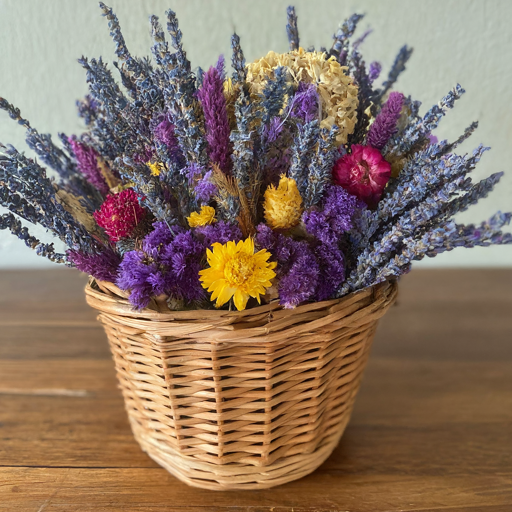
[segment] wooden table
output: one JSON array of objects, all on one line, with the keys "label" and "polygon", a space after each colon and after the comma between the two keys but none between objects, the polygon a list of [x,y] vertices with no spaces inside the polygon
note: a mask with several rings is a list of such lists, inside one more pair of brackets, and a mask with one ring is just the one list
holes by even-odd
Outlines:
[{"label": "wooden table", "polygon": [[506,270],[417,270],[402,280],[399,302],[382,321],[351,422],[337,450],[321,468],[304,479],[274,489],[259,491],[218,492],[189,488],[163,470],[141,451],[130,433],[104,333],[95,322],[95,313],[86,306],[82,292],[86,278],[71,270],[41,271],[7,271],[0,273],[0,510],[41,512],[108,511],[254,512],[353,511],[512,511],[512,269]]}]

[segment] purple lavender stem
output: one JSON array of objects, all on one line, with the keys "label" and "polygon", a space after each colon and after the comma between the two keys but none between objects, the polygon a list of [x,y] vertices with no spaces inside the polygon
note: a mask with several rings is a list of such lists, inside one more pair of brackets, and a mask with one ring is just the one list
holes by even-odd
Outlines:
[{"label": "purple lavender stem", "polygon": [[367,141],[368,145],[380,150],[383,149],[391,137],[397,130],[397,123],[400,116],[404,100],[403,94],[396,92],[392,92],[371,126],[368,134]]},{"label": "purple lavender stem", "polygon": [[204,73],[202,86],[197,93],[203,108],[205,120],[206,132],[206,138],[208,143],[210,159],[220,167],[225,172],[229,172],[231,163],[230,154],[230,130],[226,107],[226,103],[223,91],[224,69],[224,57],[220,56],[216,67],[212,67]]},{"label": "purple lavender stem", "polygon": [[71,137],[68,139],[77,160],[78,167],[89,183],[90,183],[100,191],[102,195],[106,196],[109,192],[109,188],[98,166],[98,153],[92,148],[76,140],[76,138]]}]

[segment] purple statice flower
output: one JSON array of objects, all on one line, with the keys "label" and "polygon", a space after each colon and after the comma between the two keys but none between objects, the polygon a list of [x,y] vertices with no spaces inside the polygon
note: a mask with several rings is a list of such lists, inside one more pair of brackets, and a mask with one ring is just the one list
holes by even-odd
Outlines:
[{"label": "purple statice flower", "polygon": [[84,144],[75,139],[77,137],[69,137],[68,141],[73,150],[79,169],[89,183],[90,183],[99,190],[102,195],[106,196],[109,192],[109,188],[102,174],[98,165],[98,154],[95,149]]},{"label": "purple statice flower", "polygon": [[315,237],[324,244],[337,244],[341,236],[352,228],[352,218],[356,210],[364,205],[357,198],[349,193],[341,187],[332,184],[328,189],[325,195],[320,208],[303,212],[302,220],[309,234]]},{"label": "purple statice flower", "polygon": [[243,235],[238,225],[222,221],[212,224],[201,226],[195,228],[195,234],[203,238],[203,245],[205,248],[209,247],[216,242],[223,244],[227,243],[229,241],[233,241],[237,242],[243,239]]},{"label": "purple statice flower", "polygon": [[262,138],[268,143],[272,143],[276,141],[282,133],[284,126],[284,121],[278,116],[274,116],[276,117],[271,118],[270,122],[264,125],[263,129]]},{"label": "purple statice flower", "polygon": [[404,101],[404,95],[398,92],[392,92],[371,126],[367,138],[367,144],[377,149],[382,150],[390,139],[397,131],[397,122],[400,117],[402,108]]},{"label": "purple statice flower", "polygon": [[202,177],[204,172],[204,168],[195,162],[192,162],[179,172],[183,173],[187,177],[189,186],[194,186],[195,182]]},{"label": "purple statice flower", "polygon": [[220,169],[225,172],[229,172],[231,163],[230,154],[230,130],[224,94],[224,79],[225,75],[224,66],[224,58],[221,54],[216,67],[211,67],[204,73],[202,86],[197,92],[198,97],[202,105],[204,113],[206,132],[206,137],[209,149],[209,154],[211,161],[219,165]]},{"label": "purple statice flower", "polygon": [[379,78],[382,68],[381,64],[377,61],[373,61],[375,62],[370,63],[368,75],[369,81],[373,82]]},{"label": "purple statice flower", "polygon": [[152,297],[163,294],[168,286],[169,276],[167,270],[160,264],[158,250],[153,248],[149,253],[141,251],[131,251],[126,253],[119,268],[119,274],[116,284],[120,289],[130,291],[129,300],[138,310],[147,307]]},{"label": "purple statice flower", "polygon": [[[257,226],[257,232],[255,237],[255,241],[258,246],[262,248],[266,249],[273,254],[275,254],[275,248],[277,244],[277,234],[267,225],[262,223]],[[279,269],[276,269],[276,272],[279,272]]]},{"label": "purple statice flower", "polygon": [[326,300],[333,297],[345,279],[345,257],[337,244],[328,244],[320,243],[313,249],[318,263],[319,271],[318,282],[314,297],[318,301]]},{"label": "purple statice flower", "polygon": [[313,298],[317,289],[320,269],[316,258],[307,241],[295,240],[282,234],[275,233],[271,228],[264,224],[260,224],[257,228],[256,243],[261,247],[267,249],[278,263],[276,270],[278,281],[278,292],[281,305],[286,308],[292,308],[304,302]]},{"label": "purple statice flower", "polygon": [[293,308],[310,299],[314,296],[318,284],[319,270],[319,266],[315,257],[311,253],[307,253],[302,256],[295,258],[287,273],[280,279],[278,289],[280,302],[283,307],[289,309]]},{"label": "purple statice flower", "polygon": [[142,245],[142,250],[134,250],[126,253],[119,269],[119,276],[116,283],[121,289],[130,291],[129,301],[138,309],[147,307],[152,297],[163,294],[189,302],[203,299],[206,295],[199,281],[199,275],[205,248],[202,241],[195,237],[193,233],[177,226],[172,226],[173,231],[163,222],[157,222],[153,224],[155,229],[144,238]]},{"label": "purple statice flower", "polygon": [[117,277],[118,268],[121,262],[120,257],[112,250],[106,248],[103,251],[95,253],[87,253],[75,250],[69,250],[66,252],[68,260],[79,270],[88,274],[101,281],[115,282]]},{"label": "purple statice flower", "polygon": [[204,172],[204,168],[195,162],[192,162],[181,171],[187,178],[189,187],[193,189],[198,200],[206,203],[209,201],[217,194],[218,190],[215,184],[211,181],[212,175],[212,171]]},{"label": "purple statice flower", "polygon": [[299,118],[304,123],[308,123],[318,118],[319,116],[319,110],[320,106],[318,94],[315,85],[301,81],[293,98],[290,113],[291,117]]},{"label": "purple statice flower", "polygon": [[151,251],[153,249],[157,249],[163,246],[171,243],[174,237],[177,232],[180,232],[184,229],[178,226],[173,226],[173,233],[171,231],[166,223],[162,221],[153,223],[153,231],[146,235],[143,242],[143,250],[147,252]]},{"label": "purple statice flower", "polygon": [[162,260],[169,270],[169,274],[172,275],[172,281],[166,291],[166,293],[176,298],[185,300],[189,302],[203,299],[205,296],[205,292],[199,280],[199,272],[201,269],[201,261],[204,254],[204,245],[195,237],[191,231],[185,231],[176,235],[173,241],[161,250]]},{"label": "purple statice flower", "polygon": [[194,192],[198,200],[206,203],[210,201],[218,192],[217,186],[211,181],[212,171],[207,171],[203,177],[198,180],[195,184]]}]

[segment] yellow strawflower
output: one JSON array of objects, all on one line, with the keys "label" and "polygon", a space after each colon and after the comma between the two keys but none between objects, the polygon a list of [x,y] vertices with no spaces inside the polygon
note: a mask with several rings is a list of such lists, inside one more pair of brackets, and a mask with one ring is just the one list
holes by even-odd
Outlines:
[{"label": "yellow strawflower", "polygon": [[271,184],[264,193],[264,214],[266,222],[272,229],[288,229],[298,224],[300,220],[303,210],[302,205],[302,199],[298,190],[297,185],[294,179],[288,178],[282,175],[277,189]]},{"label": "yellow strawflower", "polygon": [[152,175],[154,176],[158,176],[162,173],[161,172],[165,170],[165,167],[162,163],[158,162],[150,163],[152,162],[147,162],[147,164],[146,164],[150,169]]},{"label": "yellow strawflower", "polygon": [[292,78],[296,83],[301,82],[314,83],[317,88],[321,106],[320,119],[320,127],[329,129],[335,124],[340,128],[336,140],[337,145],[346,144],[347,136],[353,132],[357,119],[358,95],[358,88],[353,82],[352,78],[346,74],[347,68],[340,65],[334,56],[328,58],[325,52],[307,52],[302,48],[281,54],[271,51],[265,56],[247,65],[247,81],[250,85],[252,93],[260,94],[270,78],[274,78],[274,70],[282,66],[287,67]]},{"label": "yellow strawflower", "polygon": [[260,295],[264,295],[267,288],[271,288],[271,281],[276,275],[273,270],[276,266],[276,262],[267,262],[271,254],[266,249],[255,252],[254,242],[252,238],[248,238],[237,243],[230,241],[225,244],[214,243],[211,250],[207,248],[207,260],[210,267],[199,272],[201,285],[212,293],[211,300],[216,300],[216,307],[220,307],[233,297],[235,306],[240,311],[245,309],[249,297],[255,297],[260,303]]},{"label": "yellow strawflower", "polygon": [[194,227],[203,226],[216,222],[215,215],[215,209],[210,206],[202,206],[200,212],[192,212],[191,215],[187,219],[190,227]]}]

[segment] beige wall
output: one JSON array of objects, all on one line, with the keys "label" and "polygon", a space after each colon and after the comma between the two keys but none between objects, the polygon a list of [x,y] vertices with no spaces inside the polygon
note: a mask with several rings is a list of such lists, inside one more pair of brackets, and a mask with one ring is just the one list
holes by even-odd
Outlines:
[{"label": "beige wall", "polygon": [[[468,151],[480,141],[493,147],[492,151],[484,156],[475,177],[481,177],[499,170],[507,171],[499,191],[460,218],[466,222],[479,222],[498,210],[512,210],[512,86],[512,0],[296,0],[302,45],[328,46],[338,23],[355,11],[367,13],[360,27],[375,29],[363,47],[368,61],[380,59],[386,71],[400,46],[406,43],[416,48],[411,61],[397,85],[398,89],[423,101],[424,110],[439,100],[457,81],[468,91],[457,107],[442,124],[438,135],[454,138],[473,120],[480,120],[480,128],[463,150]],[[74,101],[86,93],[84,73],[75,60],[83,54],[90,57],[102,56],[108,61],[113,61],[113,46],[108,34],[107,21],[101,17],[96,0],[0,0],[0,94],[16,105],[39,131],[75,133],[81,131],[81,122],[75,115]],[[149,54],[150,41],[147,18],[151,12],[163,17],[166,8],[171,7],[178,13],[189,57],[195,66],[208,67],[222,52],[229,58],[229,38],[234,29],[239,33],[247,60],[252,60],[272,49],[284,52],[287,48],[285,25],[287,0],[109,0],[123,26],[125,39],[132,52],[139,55]],[[430,261],[429,265],[512,265],[512,246],[454,251]],[[41,265],[46,263],[8,233],[0,231],[0,267]],[[23,130],[0,111],[0,141],[23,148]]]}]

